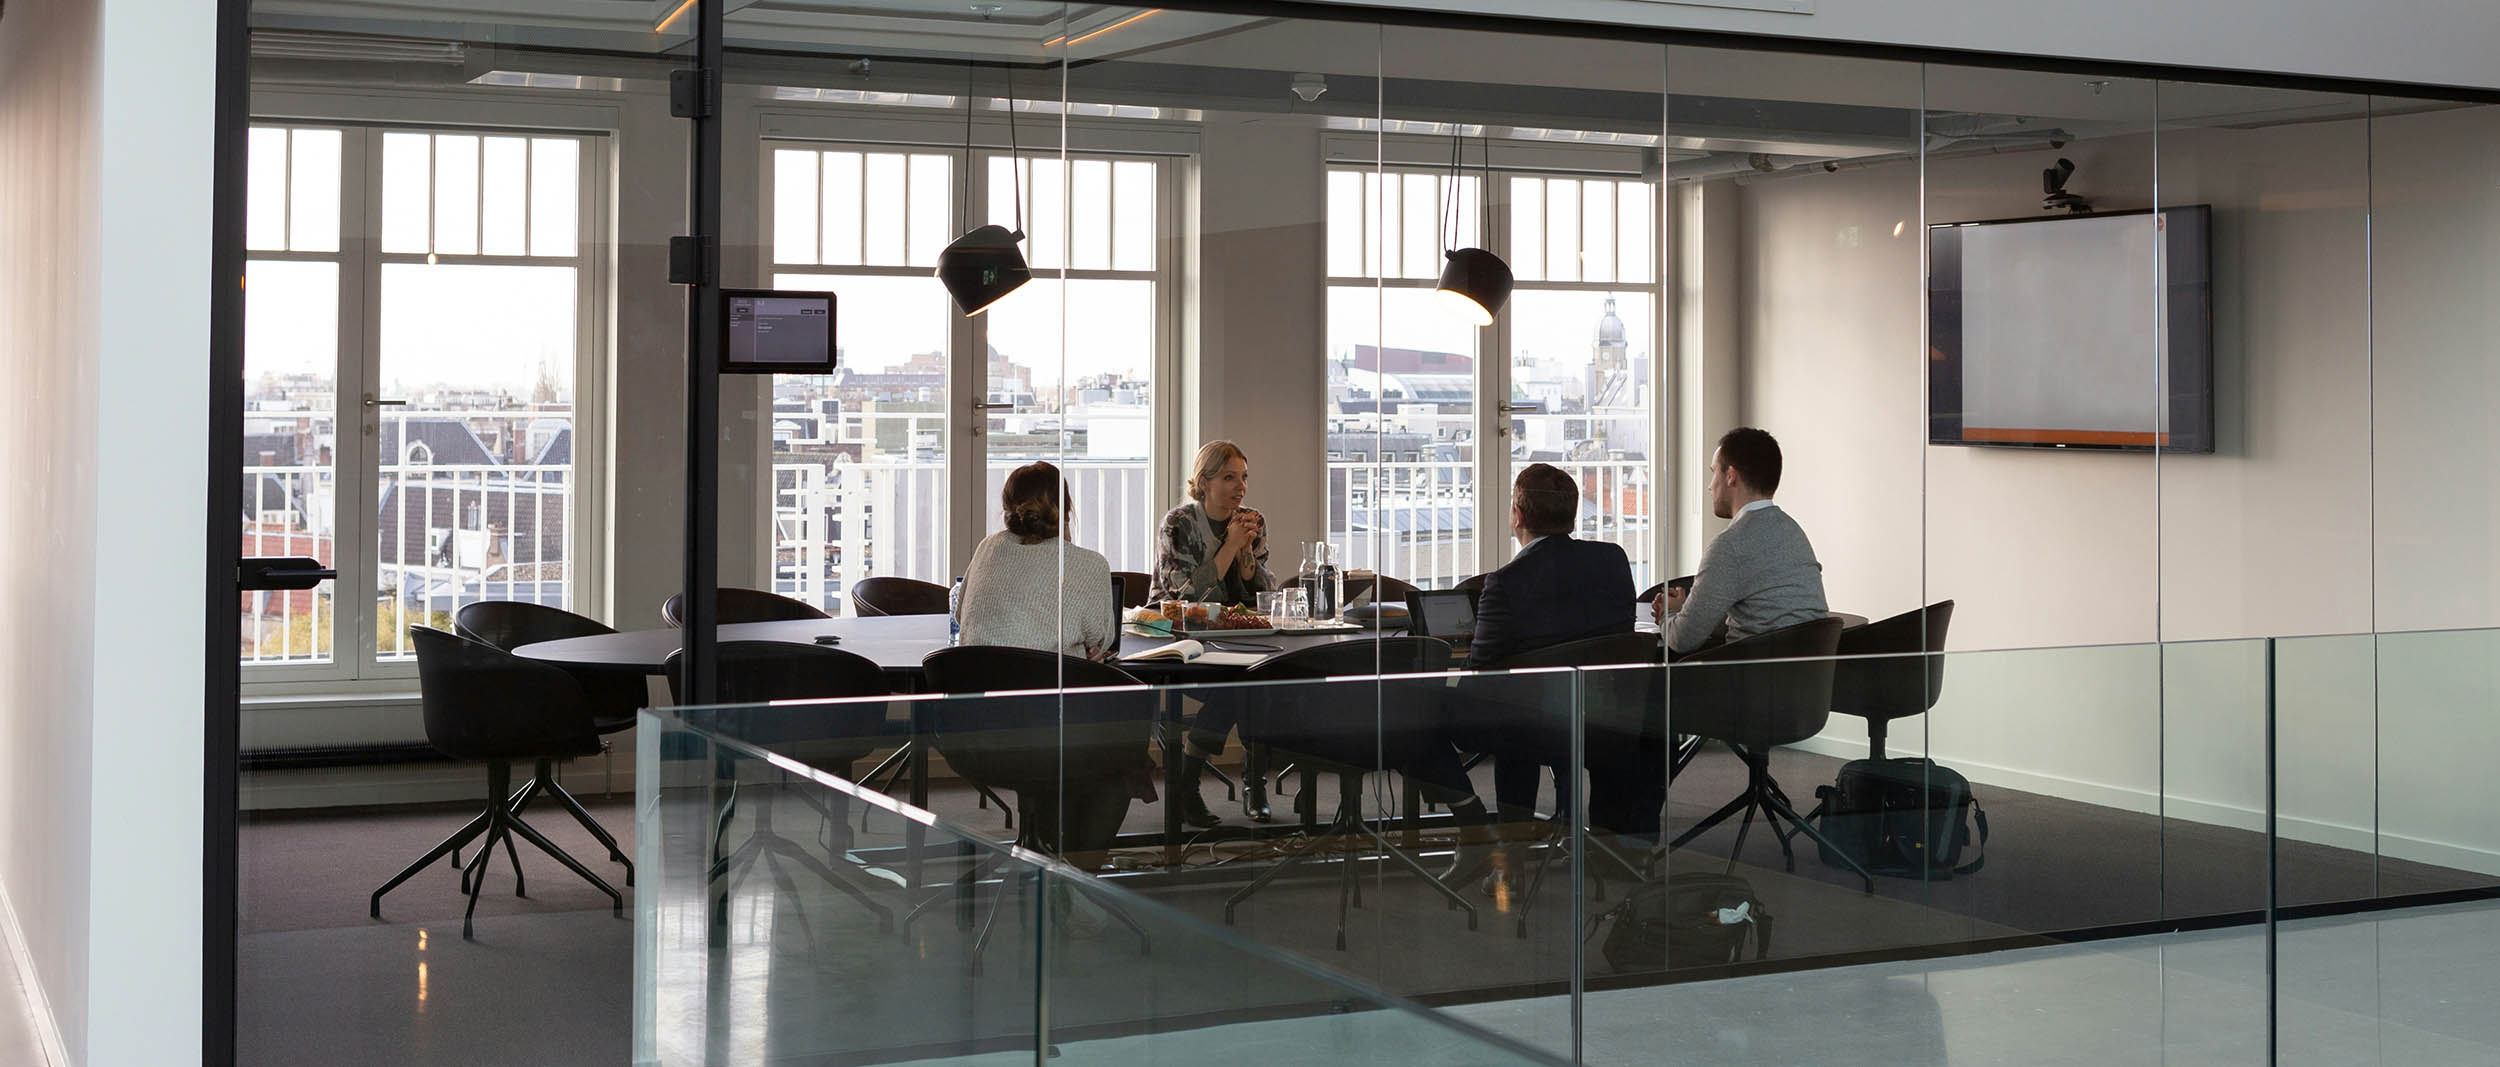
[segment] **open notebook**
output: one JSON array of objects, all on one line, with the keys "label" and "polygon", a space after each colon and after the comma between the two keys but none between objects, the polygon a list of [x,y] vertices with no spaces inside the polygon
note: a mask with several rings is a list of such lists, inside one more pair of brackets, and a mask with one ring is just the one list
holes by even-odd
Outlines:
[{"label": "open notebook", "polygon": [[1125,662],[1169,662],[1198,663],[1216,666],[1251,666],[1266,658],[1268,653],[1209,650],[1200,640],[1182,639],[1145,651],[1120,657]]}]

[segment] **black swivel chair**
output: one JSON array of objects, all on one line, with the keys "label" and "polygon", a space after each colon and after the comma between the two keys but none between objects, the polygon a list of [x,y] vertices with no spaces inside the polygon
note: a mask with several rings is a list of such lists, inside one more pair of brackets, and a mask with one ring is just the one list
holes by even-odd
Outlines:
[{"label": "black swivel chair", "polygon": [[1883,759],[1890,720],[1920,715],[1931,709],[1941,693],[1944,668],[1943,652],[1954,602],[1949,600],[1843,631],[1839,642],[1834,680],[1833,711],[1866,718],[1871,758]]},{"label": "black swivel chair", "polygon": [[[825,612],[804,602],[770,592],[732,587],[720,587],[716,591],[717,624],[822,619],[831,617]],[[673,629],[684,626],[683,593],[670,595],[662,604],[661,613],[664,623]]]},{"label": "black swivel chair", "polygon": [[[469,903],[464,913],[463,938],[472,938],[474,912],[495,845],[500,841],[512,855],[511,836],[523,837],[611,898],[613,915],[623,916],[620,893],[520,818],[509,806],[511,764],[515,761],[574,758],[599,751],[589,699],[574,678],[559,668],[523,659],[485,644],[421,625],[408,630],[418,658],[423,716],[429,744],[453,759],[487,763],[486,810],[372,893],[369,914],[379,919],[381,898],[435,861],[483,834],[469,877]],[[515,895],[525,895],[525,882],[515,862]]]},{"label": "black swivel chair", "polygon": [[[1479,926],[1476,908],[1388,840],[1363,817],[1361,783],[1366,774],[1415,766],[1428,746],[1448,744],[1438,727],[1442,711],[1439,693],[1412,682],[1393,682],[1379,686],[1350,684],[1249,688],[1238,694],[1244,701],[1238,728],[1244,744],[1260,744],[1291,757],[1303,775],[1302,799],[1312,802],[1314,778],[1323,773],[1337,776],[1339,807],[1327,829],[1287,855],[1225,901],[1225,922],[1233,924],[1238,906],[1290,868],[1358,836],[1421,878],[1452,906],[1465,911],[1471,931]],[[1245,673],[1244,682],[1306,680],[1445,671],[1451,663],[1450,645],[1432,637],[1395,637],[1316,645],[1269,658]],[[1345,950],[1348,907],[1361,905],[1354,860],[1342,860],[1335,944]]]},{"label": "black swivel chair", "polygon": [[[1488,668],[1499,671],[1562,667],[1624,667],[1590,672],[1580,679],[1582,759],[1576,768],[1571,757],[1574,720],[1571,708],[1548,700],[1557,682],[1542,676],[1477,676],[1466,684],[1482,693],[1472,712],[1490,720],[1473,724],[1475,739],[1491,748],[1494,760],[1523,760],[1553,771],[1558,784],[1578,778],[1578,766],[1586,769],[1591,783],[1586,810],[1591,829],[1626,835],[1654,833],[1657,813],[1664,800],[1667,761],[1662,732],[1655,725],[1664,681],[1663,670],[1636,670],[1627,665],[1664,665],[1664,647],[1656,634],[1624,633],[1583,639],[1516,654]],[[1573,839],[1566,824],[1537,860],[1521,901],[1516,935],[1526,937],[1528,916],[1551,860]],[[1637,875],[1641,867],[1592,836],[1593,851]],[[1570,819],[1569,803],[1558,802],[1557,821]]]},{"label": "black swivel chair", "polygon": [[1111,576],[1121,582],[1120,607],[1124,609],[1140,607],[1146,603],[1152,584],[1152,576],[1141,572],[1113,571]]},{"label": "black swivel chair", "polygon": [[[780,753],[853,781],[852,767],[883,743],[886,705],[868,702],[762,707],[772,702],[879,696],[890,692],[883,670],[873,660],[837,649],[772,641],[731,641],[716,648],[718,698],[721,705],[753,705],[712,711],[726,736]],[[820,799],[812,789],[796,794],[838,831],[830,851],[838,866],[829,865],[772,828],[772,791],[759,795],[754,829],[736,850],[724,853],[724,835],[740,794],[731,756],[722,754],[715,767],[730,788],[716,820],[711,878],[715,893],[724,899],[758,860],[775,865],[784,860],[810,871],[878,916],[881,930],[891,930],[892,914],[865,891],[882,885],[847,862],[845,798],[829,791]],[[683,652],[671,654],[665,665],[673,693],[680,690]],[[715,920],[725,919],[727,908],[714,908]]]},{"label": "black swivel chair", "polygon": [[[1668,849],[1678,848],[1735,814],[1744,815],[1727,866],[1732,871],[1755,813],[1759,810],[1781,847],[1789,870],[1795,869],[1790,838],[1799,833],[1825,846],[1827,854],[1840,854],[1793,807],[1769,772],[1769,750],[1814,736],[1827,724],[1831,709],[1834,660],[1843,623],[1830,616],[1707,649],[1684,658],[1669,670],[1668,716],[1674,733],[1726,743],[1747,768],[1747,784],[1739,796],[1671,841]],[[1853,861],[1848,864],[1872,893],[1872,877]]]},{"label": "black swivel chair", "polygon": [[[578,637],[611,634],[617,631],[586,617],[556,608],[522,602],[492,601],[464,605],[454,616],[454,633],[510,653],[522,645]],[[594,727],[602,736],[633,728],[638,711],[649,703],[646,679],[640,672],[568,670],[589,697]],[[609,858],[626,868],[625,885],[634,885],[634,863],[623,854],[617,841],[560,782],[552,759],[539,759],[532,778],[513,794],[508,805],[517,816],[542,792],[552,796],[609,851]],[[602,740],[600,747],[613,763],[613,746]],[[452,855],[455,866],[461,865],[457,848]]]},{"label": "black swivel chair", "polygon": [[949,588],[932,583],[904,577],[880,576],[864,579],[850,590],[850,600],[856,614],[863,617],[925,615],[946,615],[949,611]]},{"label": "black swivel chair", "polygon": [[1486,575],[1480,573],[1461,580],[1452,587],[1459,590],[1481,593]]},{"label": "black swivel chair", "polygon": [[[1014,807],[1024,823],[1016,844],[1051,854],[1088,854],[1108,849],[1130,800],[1124,778],[1131,768],[1144,768],[1159,698],[1155,691],[1116,666],[1040,650],[978,645],[939,649],[922,660],[932,690],[954,694],[1075,689],[1106,690],[1068,695],[1052,692],[974,700],[916,702],[914,733],[928,738],[952,770],[980,789],[1014,791]],[[991,865],[978,863],[949,888],[924,900],[905,919],[906,930],[925,910],[952,894],[966,902],[958,924],[969,925],[969,889]],[[1002,894],[995,898],[971,949],[974,973],[994,926]],[[1146,933],[1116,907],[1098,903],[1139,938],[1141,955],[1151,948]]]}]

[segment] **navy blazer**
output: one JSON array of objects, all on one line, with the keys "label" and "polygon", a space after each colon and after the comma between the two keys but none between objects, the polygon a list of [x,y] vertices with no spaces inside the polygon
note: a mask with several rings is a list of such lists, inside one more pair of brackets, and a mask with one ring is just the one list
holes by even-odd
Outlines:
[{"label": "navy blazer", "polygon": [[1516,654],[1584,638],[1632,632],[1635,628],[1636,594],[1627,557],[1620,546],[1607,542],[1582,540],[1558,534],[1539,540],[1501,568],[1485,576],[1479,596],[1467,666],[1480,668]]}]

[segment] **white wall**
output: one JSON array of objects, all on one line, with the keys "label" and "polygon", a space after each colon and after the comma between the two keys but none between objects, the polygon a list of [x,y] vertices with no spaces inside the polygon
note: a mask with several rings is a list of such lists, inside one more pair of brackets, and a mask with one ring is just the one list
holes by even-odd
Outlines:
[{"label": "white wall", "polygon": [[[1951,643],[1956,655],[1937,712],[1897,735],[1901,751],[1925,748],[1983,781],[2252,828],[2263,808],[2263,668],[2257,643],[2177,644],[2271,636],[2495,625],[2493,516],[2500,511],[2492,350],[2500,332],[2488,295],[2500,258],[2500,195],[2488,182],[2500,109],[2468,109],[2252,129],[2174,130],[2124,137],[2035,152],[1930,159],[1923,206],[1912,164],[1765,180],[1744,187],[1748,264],[1743,418],[1781,434],[1791,461],[1782,499],[1814,536],[1835,607],[1879,616],[1948,597],[1957,600]],[[2218,453],[2208,456],[2093,455],[1923,446],[1918,211],[1930,222],[2036,215],[2038,170],[2061,153],[2079,164],[2078,188],[2112,209],[2162,202],[2213,204]],[[2277,688],[2283,815],[2293,836],[2500,872],[2500,837],[2456,791],[2500,740],[2485,710],[2500,699],[2489,634],[2389,634],[2282,643]],[[1822,747],[1844,753],[1863,741],[1854,718],[1828,730]],[[2020,651],[2031,646],[2158,641],[2170,646]]]},{"label": "white wall", "polygon": [[[1176,466],[1185,467],[1198,442],[1226,437],[1240,443],[1252,461],[1252,501],[1268,517],[1271,567],[1282,570],[1298,564],[1296,543],[1324,535],[1326,297],[1319,265],[1325,263],[1325,174],[1317,124],[1268,116],[1210,114],[1186,203],[1195,209],[1194,254],[1186,261],[1184,283],[1196,296],[1184,319],[1183,444]],[[1172,500],[1184,499],[1174,485]]]},{"label": "white wall", "polygon": [[158,1064],[197,1057],[200,923],[180,873],[200,867],[202,621],[190,599],[206,580],[192,537],[208,521],[204,472],[193,462],[205,437],[209,219],[214,5],[116,5],[65,1],[20,7],[0,30],[0,298],[0,361],[17,387],[17,411],[0,432],[12,462],[0,520],[0,595],[18,627],[0,653],[0,785],[10,817],[0,827],[0,876],[61,1052],[81,1064]]},{"label": "white wall", "polygon": [[2488,59],[2500,39],[2500,6],[2463,0],[2206,0],[2186,4],[2163,0],[2107,0],[2083,9],[1991,0],[1543,0],[1531,7],[1512,0],[1323,0],[1331,3],[1757,34],[1807,39],[2304,74],[2436,85],[2500,87],[2500,72]]},{"label": "white wall", "polygon": [[[0,783],[9,817],[0,821],[0,877],[39,984],[71,1055],[83,1058],[86,1050],[92,756],[94,680],[90,671],[96,611],[89,582],[95,572],[96,476],[92,444],[97,337],[81,325],[93,322],[100,302],[92,283],[100,270],[96,184],[99,162],[101,12],[97,3],[61,2],[19,10],[0,26],[0,184],[0,360],[21,399],[13,416],[0,422],[9,486],[0,499],[0,601],[10,619],[35,620],[0,644]],[[168,613],[189,599],[169,585]]]}]

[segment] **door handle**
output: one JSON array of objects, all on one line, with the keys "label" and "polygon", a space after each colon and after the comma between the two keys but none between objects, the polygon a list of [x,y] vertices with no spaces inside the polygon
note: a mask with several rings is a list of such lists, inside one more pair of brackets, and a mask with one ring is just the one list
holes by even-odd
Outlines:
[{"label": "door handle", "polygon": [[409,402],[403,399],[385,399],[379,398],[374,394],[368,393],[363,395],[363,405],[367,408],[377,408],[383,406],[406,406]]},{"label": "door handle", "polygon": [[240,590],[306,590],[338,577],[336,570],[311,557],[249,557],[238,561],[237,584]]}]

